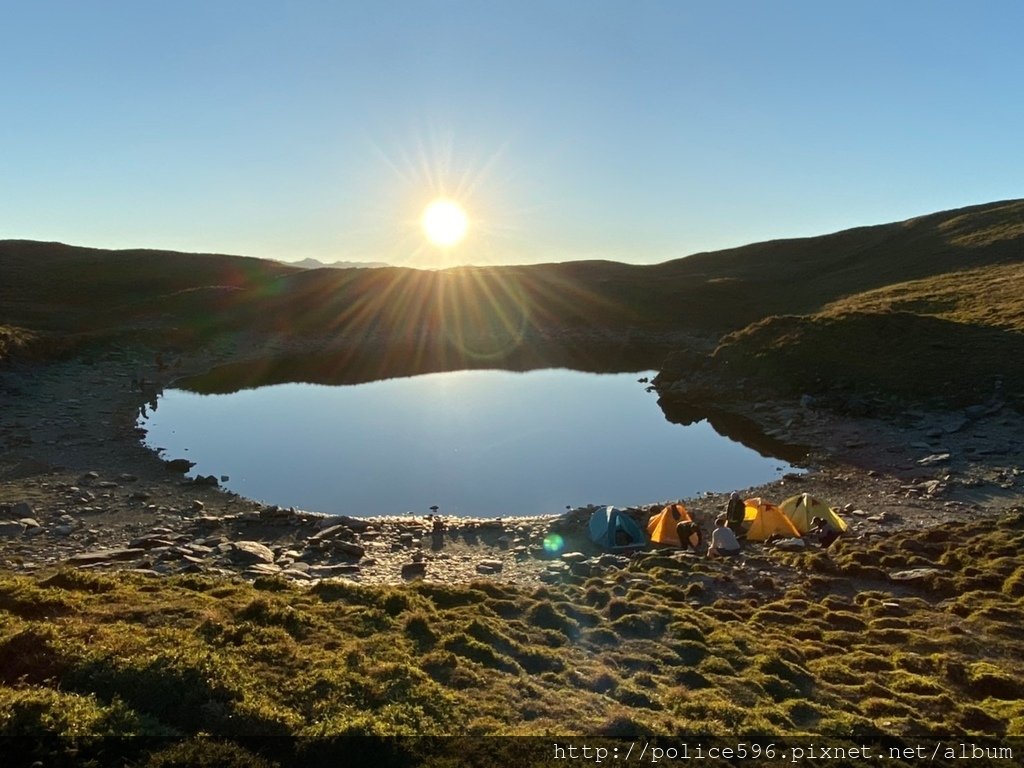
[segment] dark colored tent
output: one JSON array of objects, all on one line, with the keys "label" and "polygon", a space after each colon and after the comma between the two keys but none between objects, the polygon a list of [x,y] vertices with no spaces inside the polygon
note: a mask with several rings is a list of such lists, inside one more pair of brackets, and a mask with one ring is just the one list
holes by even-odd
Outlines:
[{"label": "dark colored tent", "polygon": [[646,546],[646,538],[640,527],[625,511],[615,507],[609,506],[597,509],[590,518],[589,529],[591,540],[598,545],[609,550],[622,550]]}]

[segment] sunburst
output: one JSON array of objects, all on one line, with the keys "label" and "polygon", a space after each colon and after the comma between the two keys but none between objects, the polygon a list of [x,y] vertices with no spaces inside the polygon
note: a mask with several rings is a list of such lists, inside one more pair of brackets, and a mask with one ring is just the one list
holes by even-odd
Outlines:
[{"label": "sunburst", "polygon": [[440,248],[447,249],[458,245],[466,236],[469,226],[469,220],[465,210],[461,205],[453,200],[445,198],[438,198],[429,204],[424,211],[421,218],[422,229],[429,242]]}]

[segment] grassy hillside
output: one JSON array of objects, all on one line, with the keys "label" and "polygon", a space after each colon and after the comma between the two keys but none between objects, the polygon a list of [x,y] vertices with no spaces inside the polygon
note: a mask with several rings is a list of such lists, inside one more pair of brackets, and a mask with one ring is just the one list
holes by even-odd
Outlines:
[{"label": "grassy hillside", "polygon": [[[744,594],[724,597],[735,576],[730,566],[655,551],[634,559],[627,568],[535,590],[486,581],[455,587],[421,582],[388,588],[324,582],[307,590],[273,578],[248,584],[191,576],[155,580],[137,575],[61,571],[42,577],[0,575],[0,749],[15,766],[42,759],[49,766],[94,764],[339,766],[352,749],[375,750],[381,765],[551,765],[551,735],[603,736],[624,750],[631,739],[719,743],[868,745],[877,750],[942,740],[1008,744],[1024,733],[1024,650],[1019,625],[1024,598],[1024,516],[1019,512],[999,522],[897,534],[884,540],[843,540],[834,551],[768,555],[793,578],[762,577]],[[380,737],[418,734],[548,736],[536,742],[514,740],[501,758],[493,740],[373,741]],[[910,582],[887,578],[907,568],[932,568]],[[1012,764],[978,759],[976,766]],[[887,765],[920,765],[887,758]]]},{"label": "grassy hillside", "polygon": [[771,316],[814,313],[857,295],[899,284],[1020,263],[1024,238],[1024,201],[1010,201],[939,213],[899,223],[860,228],[821,237],[769,242],[647,266],[594,261],[514,267],[460,268],[437,272],[392,268],[372,270],[301,270],[274,262],[239,257],[144,251],[105,251],[45,243],[0,241],[0,322],[40,332],[104,336],[134,332],[199,342],[221,333],[246,330],[294,338],[326,337],[356,346],[384,340],[422,349],[449,342],[488,353],[527,341],[540,343],[557,334],[595,335],[593,345],[603,345],[602,333],[636,333],[635,343],[670,343],[671,333],[688,332],[716,337]]},{"label": "grassy hillside", "polygon": [[794,394],[845,391],[882,393],[968,405],[984,400],[1000,388],[1018,407],[1024,404],[1013,397],[1024,391],[1024,264],[1018,263],[971,269],[898,284],[840,299],[807,316],[773,316],[724,337],[711,359],[710,367],[732,376],[742,376]]}]

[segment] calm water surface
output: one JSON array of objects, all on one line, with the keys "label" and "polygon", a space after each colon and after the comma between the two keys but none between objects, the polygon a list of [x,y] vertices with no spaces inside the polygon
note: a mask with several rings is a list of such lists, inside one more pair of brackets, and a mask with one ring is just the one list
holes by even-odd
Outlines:
[{"label": "calm water surface", "polygon": [[197,463],[194,474],[228,476],[226,488],[267,503],[349,515],[426,514],[434,503],[446,514],[486,517],[560,513],[567,505],[598,504],[633,505],[686,497],[705,490],[723,491],[770,481],[791,467],[718,435],[705,421],[686,427],[666,422],[653,393],[648,393],[636,374],[594,374],[563,370],[526,371],[459,371],[345,386],[286,384],[221,395],[201,395],[179,390],[167,390],[142,424],[149,430],[146,443],[167,458],[186,457]]}]

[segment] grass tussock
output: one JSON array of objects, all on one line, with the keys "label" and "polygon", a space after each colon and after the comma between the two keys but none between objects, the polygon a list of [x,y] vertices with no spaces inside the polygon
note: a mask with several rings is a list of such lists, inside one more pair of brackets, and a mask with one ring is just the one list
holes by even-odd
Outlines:
[{"label": "grass tussock", "polygon": [[[1007,550],[1024,545],[1024,515],[1011,515],[995,530],[977,523],[953,539],[930,532],[903,532],[883,542],[848,541],[833,555],[834,573],[757,602],[720,599],[706,606],[679,603],[650,589],[642,602],[591,585],[553,585],[532,592],[505,585],[449,586],[425,583],[380,588],[332,582],[305,589],[285,583],[255,585],[190,577],[153,580],[128,574],[93,574],[63,571],[37,577],[0,575],[0,749],[16,764],[70,765],[115,760],[141,766],[334,764],[359,744],[382,752],[403,748],[389,737],[424,734],[675,733],[681,725],[694,738],[854,738],[939,738],[1013,735],[1024,731],[1024,640],[1021,636],[1020,555],[990,556],[997,542]],[[849,574],[868,560],[918,557],[925,548],[959,594],[948,596],[948,585],[923,581],[894,595],[884,581],[854,592]]]}]

